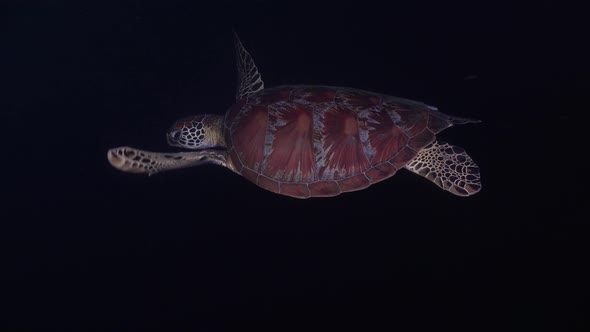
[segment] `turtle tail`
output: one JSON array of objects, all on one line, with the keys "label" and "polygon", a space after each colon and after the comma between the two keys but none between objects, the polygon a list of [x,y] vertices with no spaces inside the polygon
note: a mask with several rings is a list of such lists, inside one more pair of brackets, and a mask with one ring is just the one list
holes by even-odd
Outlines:
[{"label": "turtle tail", "polygon": [[453,124],[454,125],[460,125],[470,123],[478,123],[482,122],[481,120],[472,118],[468,118],[453,116],[448,116],[447,114],[447,120]]},{"label": "turtle tail", "polygon": [[470,123],[477,123],[482,121],[476,119],[468,118],[453,116],[445,114],[433,108],[430,108],[430,115],[428,121],[428,128],[435,134],[437,134],[443,130],[450,127],[454,125],[460,125]]},{"label": "turtle tail", "polygon": [[471,123],[479,123],[483,121],[476,119],[472,118],[460,117],[456,116],[448,115],[439,111],[438,110],[437,108],[433,107],[429,107],[430,109],[431,115],[433,115],[437,117],[445,120],[451,124],[454,125],[459,125]]}]

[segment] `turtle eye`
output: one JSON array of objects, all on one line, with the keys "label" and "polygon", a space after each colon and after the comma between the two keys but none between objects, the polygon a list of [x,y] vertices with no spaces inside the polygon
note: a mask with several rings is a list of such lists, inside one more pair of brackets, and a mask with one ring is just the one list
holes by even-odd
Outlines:
[{"label": "turtle eye", "polygon": [[170,142],[178,142],[181,137],[181,131],[179,130],[171,130],[168,134],[168,138]]}]

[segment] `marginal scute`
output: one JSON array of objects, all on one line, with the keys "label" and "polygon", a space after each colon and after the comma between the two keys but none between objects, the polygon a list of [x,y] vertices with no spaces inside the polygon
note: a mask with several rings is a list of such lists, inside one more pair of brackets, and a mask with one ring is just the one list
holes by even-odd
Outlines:
[{"label": "marginal scute", "polygon": [[276,181],[268,178],[264,176],[259,176],[257,182],[258,180],[257,185],[267,190],[277,193],[279,193],[279,183]]},{"label": "marginal scute", "polygon": [[317,197],[327,197],[339,195],[341,192],[340,188],[335,181],[320,181],[309,184],[309,189],[312,196]]},{"label": "marginal scute", "polygon": [[396,173],[397,169],[395,167],[388,163],[382,163],[370,169],[366,172],[367,177],[370,179],[372,183],[376,183],[380,181],[384,180],[392,176]]},{"label": "marginal scute", "polygon": [[232,161],[234,166],[236,167],[236,171],[240,174],[243,167],[243,165],[240,160],[235,149],[236,148],[230,148],[229,153],[230,160]]},{"label": "marginal scute", "polygon": [[416,153],[415,151],[406,146],[405,147],[401,149],[397,155],[393,158],[390,161],[391,164],[398,169],[403,167],[415,157]]},{"label": "marginal scute", "polygon": [[345,192],[359,190],[364,189],[371,185],[371,184],[367,178],[364,174],[358,174],[358,175],[347,178],[340,180],[337,181],[342,191]]},{"label": "marginal scute", "polygon": [[227,132],[230,128],[231,130],[232,124],[233,124],[235,119],[240,113],[248,111],[246,110],[252,106],[248,105],[244,105],[246,104],[246,99],[243,99],[238,101],[233,105],[230,108],[225,115],[224,124]]},{"label": "marginal scute", "polygon": [[293,89],[290,95],[290,100],[301,104],[312,105],[324,103],[329,103],[333,102],[336,94],[335,90],[331,88],[315,87],[308,87],[310,88],[300,87],[302,88]]},{"label": "marginal scute", "polygon": [[360,111],[372,107],[381,103],[381,98],[374,94],[367,92],[357,90],[349,89],[340,89],[336,91],[335,100],[338,106],[355,111]]},{"label": "marginal scute", "polygon": [[436,115],[431,111],[429,115],[428,124],[428,128],[435,134],[436,134],[449,127],[452,125],[450,122]]},{"label": "marginal scute", "polygon": [[280,186],[280,192],[281,194],[290,196],[298,198],[306,198],[310,197],[310,192],[307,184],[287,183],[281,183]]},{"label": "marginal scute", "polygon": [[284,101],[288,100],[290,95],[291,94],[289,90],[280,90],[278,91],[266,90],[261,91],[261,92],[249,97],[248,100],[248,104],[253,105],[270,105]]},{"label": "marginal scute", "polygon": [[255,172],[245,167],[244,167],[241,172],[242,176],[248,180],[254,183],[257,183],[258,173]]}]

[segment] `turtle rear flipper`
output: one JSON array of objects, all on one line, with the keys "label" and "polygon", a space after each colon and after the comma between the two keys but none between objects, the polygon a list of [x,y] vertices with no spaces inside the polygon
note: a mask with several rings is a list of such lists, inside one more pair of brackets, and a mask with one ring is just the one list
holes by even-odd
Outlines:
[{"label": "turtle rear flipper", "polygon": [[405,168],[430,180],[443,189],[459,196],[469,196],[481,191],[480,173],[478,167],[462,148],[441,142],[434,142],[429,146],[421,150],[411,162]]}]

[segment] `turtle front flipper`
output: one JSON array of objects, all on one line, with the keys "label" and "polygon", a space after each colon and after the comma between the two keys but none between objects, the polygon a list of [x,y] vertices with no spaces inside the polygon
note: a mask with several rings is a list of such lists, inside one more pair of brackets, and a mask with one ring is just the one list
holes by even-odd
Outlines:
[{"label": "turtle front flipper", "polygon": [[238,88],[236,94],[236,99],[239,100],[245,97],[256,93],[264,89],[264,83],[256,65],[253,60],[252,56],[250,54],[243,46],[236,32],[234,30],[234,40],[236,55],[236,61],[238,72]]},{"label": "turtle front flipper", "polygon": [[211,163],[227,167],[233,169],[227,162],[227,152],[219,150],[203,150],[192,152],[166,153],[151,152],[128,147],[119,147],[108,150],[107,157],[111,165],[117,169],[125,172],[134,173],[141,173],[151,175],[159,172],[195,166],[207,163]]},{"label": "turtle front flipper", "polygon": [[478,167],[462,148],[445,143],[434,142],[429,146],[421,150],[411,162],[405,168],[430,180],[443,189],[459,196],[469,196],[475,194],[481,190],[480,173]]}]

